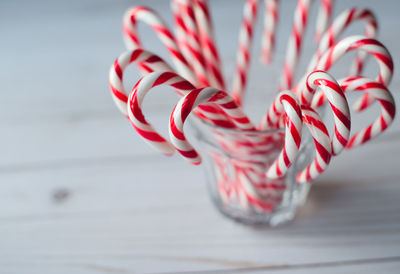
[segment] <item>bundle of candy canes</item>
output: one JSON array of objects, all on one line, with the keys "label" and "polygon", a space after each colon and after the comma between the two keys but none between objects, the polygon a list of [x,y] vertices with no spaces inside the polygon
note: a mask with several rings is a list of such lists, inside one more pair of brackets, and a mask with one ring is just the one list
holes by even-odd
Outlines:
[{"label": "bundle of candy canes", "polygon": [[[315,156],[311,163],[297,175],[298,182],[302,183],[313,180],[326,169],[332,157],[337,155],[345,148],[350,148],[367,142],[381,133],[390,125],[395,115],[394,99],[388,89],[393,73],[393,63],[390,53],[377,39],[377,20],[369,9],[353,8],[344,11],[332,21],[333,0],[322,0],[316,24],[315,37],[317,47],[305,72],[298,82],[294,83],[297,66],[313,0],[298,0],[277,95],[260,123],[255,125],[243,111],[241,107],[246,88],[250,63],[254,28],[258,11],[263,10],[265,15],[261,57],[265,63],[270,63],[273,55],[279,11],[279,0],[264,0],[265,8],[259,7],[264,3],[259,0],[248,0],[244,3],[243,20],[240,28],[236,67],[232,86],[228,92],[222,70],[222,66],[214,37],[212,21],[206,0],[171,0],[171,7],[174,18],[174,34],[156,12],[146,7],[134,7],[128,10],[123,19],[123,35],[128,50],[120,55],[110,68],[109,81],[112,96],[119,110],[127,117],[138,134],[157,151],[169,155],[177,151],[192,164],[200,164],[202,158],[187,140],[183,129],[187,117],[192,112],[200,119],[217,127],[244,131],[242,137],[222,135],[212,131],[221,146],[228,152],[241,152],[252,160],[233,159],[235,186],[226,187],[227,171],[220,155],[213,155],[217,176],[221,182],[220,193],[225,199],[238,199],[243,204],[250,204],[263,211],[271,211],[280,200],[285,186],[281,184],[266,183],[269,179],[282,178],[295,160],[302,142],[302,131],[307,128],[313,139],[315,147]],[[145,96],[153,88],[162,85],[171,86],[181,97],[171,114],[169,125],[169,141],[158,133],[146,119],[141,108]],[[354,111],[362,111],[377,101],[381,108],[381,113],[373,122],[358,132],[351,135],[350,109],[346,97],[347,92],[362,92],[362,96],[353,106]],[[150,25],[170,54],[175,69],[157,55],[142,48],[136,25],[140,22]],[[338,80],[328,73],[332,66],[349,51],[356,51],[356,57],[349,70],[348,77]],[[124,71],[130,63],[135,63],[144,75],[134,86],[128,95],[123,84]],[[361,75],[367,56],[373,56],[379,67],[379,74],[374,80]],[[339,40],[340,35],[355,21],[365,21],[365,35],[349,36]],[[317,110],[328,102],[334,118],[334,129],[329,132]],[[255,134],[260,131],[285,128],[283,141],[272,136],[263,138]],[[275,161],[267,167],[261,158],[278,145],[282,149]],[[265,194],[265,189],[273,191]]]}]

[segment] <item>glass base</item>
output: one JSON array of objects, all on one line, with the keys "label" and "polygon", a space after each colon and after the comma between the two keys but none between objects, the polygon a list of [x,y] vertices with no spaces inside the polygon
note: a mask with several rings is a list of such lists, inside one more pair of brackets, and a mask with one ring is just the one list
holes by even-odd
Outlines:
[{"label": "glass base", "polygon": [[207,179],[208,190],[214,204],[222,214],[234,220],[245,224],[256,225],[276,226],[293,220],[298,210],[304,203],[308,194],[311,184],[307,183],[300,183],[296,181],[296,175],[313,159],[312,138],[303,135],[304,140],[296,159],[283,178],[271,179],[266,176],[268,169],[276,158],[282,147],[282,139],[283,135],[281,131],[263,132],[251,132],[235,131],[212,127],[198,121],[194,127],[194,136],[201,151]]},{"label": "glass base", "polygon": [[295,218],[296,214],[301,206],[305,203],[309,191],[311,186],[310,184],[306,184],[300,188],[296,194],[297,197],[292,200],[289,204],[283,204],[270,213],[264,212],[250,212],[241,210],[236,207],[232,207],[230,204],[226,204],[221,201],[221,199],[214,197],[211,199],[214,205],[221,214],[228,218],[241,223],[248,225],[257,225],[268,226],[273,227],[278,226],[291,221]]}]

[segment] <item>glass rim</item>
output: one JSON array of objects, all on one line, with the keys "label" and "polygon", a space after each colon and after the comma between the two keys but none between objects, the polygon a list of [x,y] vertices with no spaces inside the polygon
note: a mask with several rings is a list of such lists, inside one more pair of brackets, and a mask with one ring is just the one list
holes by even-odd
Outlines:
[{"label": "glass rim", "polygon": [[239,134],[243,134],[244,133],[257,135],[268,134],[272,134],[282,132],[284,132],[285,128],[272,129],[264,130],[260,131],[248,130],[228,128],[220,127],[222,126],[215,125],[205,120],[200,118],[195,115],[191,115],[191,119],[209,127],[217,130],[227,132]]}]

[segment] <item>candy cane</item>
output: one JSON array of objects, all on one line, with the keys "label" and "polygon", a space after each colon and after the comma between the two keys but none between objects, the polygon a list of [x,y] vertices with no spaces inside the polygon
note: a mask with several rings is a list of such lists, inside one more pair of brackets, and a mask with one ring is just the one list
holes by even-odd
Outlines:
[{"label": "candy cane", "polygon": [[193,8],[192,1],[186,0],[173,0],[173,7],[179,11],[174,11],[175,17],[178,13],[181,18],[185,33],[185,41],[182,42],[182,46],[187,49],[186,50],[188,56],[186,60],[190,60],[190,64],[195,74],[200,85],[204,86],[208,86],[210,85],[206,71],[206,66],[203,55],[200,43],[200,40],[197,28],[195,16]]},{"label": "candy cane", "polygon": [[221,63],[218,51],[215,42],[212,23],[207,1],[205,0],[194,0],[194,10],[202,49],[206,64],[210,83],[214,87],[225,90],[225,85],[223,76]]},{"label": "candy cane", "polygon": [[280,82],[279,90],[284,90],[292,88],[293,81],[295,74],[296,69],[301,50],[302,42],[306,27],[308,19],[308,15],[312,0],[299,0],[295,11],[294,20],[292,31],[291,35],[288,42],[287,48],[282,75]]},{"label": "candy cane", "polygon": [[[146,67],[149,72],[156,71],[161,72],[165,71],[174,72],[172,68],[158,56],[142,49],[135,49],[133,50],[129,50],[121,54],[110,68],[109,77],[109,81],[112,97],[118,108],[127,118],[128,116],[128,111],[126,106],[128,101],[128,97],[123,84],[123,77],[126,67],[130,64],[135,62],[140,63]],[[234,125],[225,115],[222,111],[214,106],[201,106],[196,114],[204,119],[212,122],[213,124],[229,128],[235,127]],[[194,89],[195,87],[182,78],[180,80],[186,84],[180,86],[186,86],[190,90]]]},{"label": "candy cane", "polygon": [[[317,64],[323,53],[327,51],[334,43],[339,35],[353,22],[359,20],[365,20],[366,24],[365,35],[372,38],[377,36],[377,21],[375,15],[368,9],[352,8],[341,13],[334,21],[320,41],[319,46],[310,63],[307,70],[309,72],[315,70]],[[348,74],[351,76],[359,75],[362,71],[365,61],[368,56],[366,52],[359,52],[351,66]],[[353,107],[356,111],[360,111],[368,106],[372,103],[371,99],[366,93],[363,98],[355,103]],[[298,86],[303,87],[307,76],[307,73],[300,81]]]},{"label": "candy cane", "polygon": [[158,56],[148,51],[141,49],[136,49],[132,50],[129,50],[123,53],[116,59],[114,63],[111,67],[109,73],[109,84],[111,91],[112,97],[118,108],[126,117],[128,114],[126,104],[127,106],[128,98],[123,83],[123,77],[124,71],[128,65],[134,62],[140,62],[148,68],[148,71],[168,71],[173,72],[172,68]]},{"label": "candy cane", "polygon": [[256,20],[257,8],[260,0],[247,0],[244,7],[243,14],[243,19],[242,24],[240,28],[239,39],[239,45],[237,55],[236,66],[236,70],[233,79],[232,95],[235,99],[240,106],[242,103],[243,96],[246,85],[248,72],[250,63],[250,55],[253,33],[254,25]]},{"label": "candy cane", "polygon": [[[196,86],[199,86],[199,79],[196,78],[191,69],[188,63],[180,51],[175,39],[175,38],[158,15],[153,11],[144,7],[135,7],[125,13],[123,28],[126,42],[128,47],[131,46],[136,47],[140,45],[140,41],[137,34],[136,21],[140,20],[150,25],[156,32],[167,49],[170,53],[179,73],[186,79],[187,79]],[[232,125],[226,119],[221,119],[220,125],[228,126]],[[210,107],[208,110],[212,112],[216,111],[215,107]]]},{"label": "candy cane", "polygon": [[[260,141],[252,140],[252,138],[247,136],[242,133],[240,137],[234,138],[229,137],[224,134],[218,135],[220,134],[216,133],[216,140],[221,147],[228,153],[232,153],[232,154],[244,156],[246,155],[253,158],[258,160],[263,158],[270,152],[276,149],[276,146],[279,145],[279,141],[271,140]],[[237,134],[239,135],[239,131]]]},{"label": "candy cane", "polygon": [[[236,159],[232,159],[235,163],[236,169],[239,169],[247,178],[251,183],[251,187],[254,188],[254,191],[258,191],[263,197],[275,200],[279,197],[286,188],[285,183],[284,185],[284,180],[280,179],[271,180],[266,177],[265,171],[267,166],[266,163],[257,165],[249,165],[244,161]],[[263,170],[257,170],[259,165]]]},{"label": "candy cane", "polygon": [[[247,206],[253,206],[258,210],[264,211],[266,207],[260,207],[260,204],[271,203],[278,203],[285,188],[285,185],[278,185],[277,180],[271,180],[266,178],[265,172],[267,168],[267,155],[278,154],[281,143],[274,140],[270,140],[270,135],[275,135],[279,133],[265,133],[255,132],[243,133],[236,132],[242,136],[241,139],[234,137],[236,134],[228,131],[220,130],[222,134],[221,138],[216,138],[218,144],[222,147],[225,152],[234,156],[229,160],[230,165],[234,168],[230,169],[231,173],[236,179],[238,187],[237,192],[244,194],[239,195],[240,199],[247,199],[240,203]],[[249,139],[244,139],[244,135]],[[256,137],[251,135],[261,135]]]},{"label": "candy cane", "polygon": [[[365,19],[367,22],[365,33],[365,36],[373,38],[377,38],[378,26],[377,20],[374,14],[369,10],[365,10],[364,14],[360,15],[360,18]],[[364,67],[364,64],[368,55],[368,54],[364,52],[360,52],[356,57],[355,61],[352,64],[347,75],[352,76],[360,75]]]},{"label": "candy cane", "polygon": [[283,91],[278,94],[268,112],[261,129],[265,129],[276,126],[275,118],[267,117],[270,115],[278,117],[285,115],[285,139],[284,146],[278,157],[269,168],[267,172],[267,177],[272,178],[277,178],[284,175],[295,159],[300,148],[302,129],[302,116],[297,97],[291,91]]},{"label": "candy cane", "polygon": [[225,92],[215,88],[202,88],[193,90],[179,100],[171,114],[169,128],[169,133],[171,142],[179,153],[190,162],[193,164],[201,164],[201,157],[193,147],[187,140],[183,132],[183,128],[185,121],[188,116],[198,105],[210,102],[217,104],[222,107],[227,114],[239,129],[248,130],[254,130],[255,128],[247,117],[237,105],[232,97]]},{"label": "candy cane", "polygon": [[[319,43],[318,49],[312,58],[310,62],[307,70],[309,73],[315,69],[317,64],[321,57],[337,40],[337,39],[343,32],[346,29],[354,22],[360,20],[366,20],[366,26],[365,35],[368,37],[376,37],[377,33],[377,22],[375,17],[373,13],[367,9],[353,8],[344,11],[337,17],[327,31],[322,37]],[[360,52],[355,61],[353,67],[357,67],[357,69],[351,72],[351,76],[356,75],[361,73],[362,67],[366,56],[364,52]],[[302,87],[304,85],[300,84]]]},{"label": "candy cane", "polygon": [[271,199],[266,199],[259,194],[261,193],[257,191],[252,184],[252,182],[241,169],[236,168],[237,172],[238,172],[237,177],[239,189],[244,195],[247,201],[257,209],[261,211],[262,212],[268,212],[272,211],[275,207],[273,203],[269,200]]},{"label": "candy cane", "polygon": [[227,159],[223,158],[221,154],[217,153],[211,153],[211,157],[213,160],[213,166],[215,169],[215,173],[217,181],[217,185],[218,191],[224,203],[228,204],[234,199],[233,195],[234,197],[235,186],[230,179],[228,173]]},{"label": "candy cane", "polygon": [[[160,152],[168,155],[172,154],[174,150],[170,143],[163,138],[146,119],[143,114],[142,105],[144,98],[149,91],[153,88],[160,85],[168,85],[174,88],[184,95],[195,88],[192,84],[175,73],[171,72],[153,72],[140,79],[133,88],[128,98],[127,109],[128,115],[133,127],[146,142],[155,149]],[[211,108],[205,109],[206,106],[202,106],[198,109],[203,112],[203,118],[213,124],[218,124],[218,120],[226,120],[226,115],[219,114],[211,112],[206,112]],[[204,115],[205,112],[208,116],[208,117]],[[241,123],[243,121],[238,118]],[[197,111],[196,114],[200,115]]]},{"label": "candy cane", "polygon": [[384,85],[380,83],[365,77],[355,77],[353,78],[347,78],[340,81],[341,86],[344,92],[348,92],[359,91],[368,93],[369,95],[380,103],[381,109],[381,114],[377,117],[375,121],[358,132],[353,135],[348,142],[347,147],[349,149],[361,144],[363,144],[369,141],[377,136],[387,129],[388,127],[393,121],[395,114],[395,105],[393,97],[389,91]]},{"label": "candy cane", "polygon": [[262,42],[262,60],[268,65],[271,61],[275,44],[275,38],[278,21],[278,17],[279,11],[278,12],[279,4],[279,0],[265,0],[265,7],[264,26],[264,30]]},{"label": "candy cane", "polygon": [[158,14],[146,7],[142,7],[133,7],[125,13],[123,21],[123,30],[124,38],[127,48],[134,48],[141,47],[141,42],[140,42],[137,30],[137,21],[143,21],[152,27],[169,52],[176,67],[178,72],[192,83],[198,86],[198,82],[187,61],[179,49],[174,36]]},{"label": "candy cane", "polygon": [[[218,165],[221,159],[214,159],[220,170],[214,171],[218,177],[218,187],[221,197],[225,201],[229,197],[231,202],[238,198],[238,202],[243,209],[250,207],[257,211],[265,211],[271,210],[271,206],[264,206],[277,203],[281,200],[282,192],[285,188],[284,184],[279,186],[277,181],[272,181],[266,178],[265,172],[267,165],[265,156],[275,152],[279,153],[279,147],[276,141],[274,143],[270,140],[270,135],[275,135],[278,133],[264,133],[254,132],[237,132],[227,131],[223,129],[215,129],[214,137],[219,146],[227,153],[235,156],[222,165]],[[233,183],[234,188],[230,187],[232,180],[237,183]],[[230,176],[225,175],[229,169]],[[232,168],[227,167],[229,164]],[[243,136],[244,134],[248,139]]]},{"label": "candy cane", "polygon": [[[233,180],[232,188],[226,187],[226,181],[224,186],[221,186],[222,196],[225,196],[229,193],[230,200],[236,199],[243,209],[248,209],[250,206],[257,211],[270,211],[274,208],[274,204],[279,203],[282,198],[282,192],[285,188],[285,185],[278,184],[276,181],[268,182],[272,180],[266,179],[265,172],[266,165],[259,163],[247,165],[246,161],[240,159],[232,158],[223,166],[219,166],[224,170],[230,169],[225,165],[233,166],[230,170],[232,180],[227,177],[226,180],[230,182]],[[261,172],[257,170],[258,165],[261,165],[262,171]]]},{"label": "candy cane", "polygon": [[315,158],[310,165],[309,165],[298,174],[296,178],[298,182],[302,182],[302,183],[310,181],[314,179],[323,172],[327,167],[331,159],[332,152],[332,148],[330,139],[328,131],[326,127],[321,118],[315,110],[308,106],[302,105],[301,109],[302,111],[302,116],[304,124],[306,124],[313,138],[315,146],[316,152]]},{"label": "candy cane", "polygon": [[134,128],[141,137],[151,146],[158,151],[164,154],[169,155],[173,154],[174,148],[167,140],[158,133],[150,123],[148,123],[143,114],[141,107],[144,97],[152,87],[163,84],[169,85],[181,91],[187,91],[195,88],[188,82],[175,73],[169,72],[155,72],[145,76],[137,82],[128,98],[127,110],[129,118]]},{"label": "candy cane", "polygon": [[[183,18],[183,13],[180,8],[178,4],[178,1],[170,1],[171,5],[171,9],[173,14],[175,27],[176,41],[178,47],[185,58],[186,60],[190,60],[191,56],[190,50],[187,46],[187,38],[188,32],[185,24]],[[187,65],[190,67],[190,64]]]},{"label": "candy cane", "polygon": [[319,42],[327,27],[329,23],[330,19],[332,15],[334,0],[322,0],[317,19],[315,31],[314,38],[316,42]]},{"label": "candy cane", "polygon": [[313,95],[318,87],[320,87],[328,99],[332,109],[334,117],[335,128],[332,140],[332,152],[334,156],[338,154],[346,147],[350,134],[350,129],[351,125],[350,118],[350,112],[347,100],[340,86],[332,76],[323,71],[314,71],[308,76],[306,84],[306,90],[301,95],[300,102],[305,105],[310,105],[312,100]]},{"label": "candy cane", "polygon": [[[207,125],[205,129],[210,131],[217,142],[227,153],[234,155],[238,158],[244,157],[252,159],[254,161],[264,161],[266,155],[278,147],[282,144],[282,138],[280,133],[284,133],[277,130],[275,133],[274,131],[261,133],[256,131],[246,132],[239,130],[234,131],[232,130],[227,130]],[[199,121],[201,123],[206,125],[207,123]],[[194,120],[197,121],[198,119]]]},{"label": "candy cane", "polygon": [[233,165],[236,172],[236,193],[238,193],[239,203],[244,206],[245,210],[249,208],[253,211],[260,212],[269,212],[273,210],[276,204],[280,202],[282,198],[282,191],[273,193],[267,189],[262,189],[255,187],[254,182],[254,178],[248,174],[250,174],[248,169],[241,168],[240,165]]},{"label": "candy cane", "polygon": [[[247,0],[244,10],[244,18],[240,33],[239,49],[232,93],[238,104],[223,91],[224,82],[211,27],[211,21],[206,0],[173,0],[178,41],[172,34],[156,13],[144,7],[132,8],[124,17],[124,34],[128,46],[138,48],[140,44],[137,29],[137,21],[143,21],[151,26],[171,54],[174,63],[178,70],[188,81],[174,73],[172,68],[157,56],[139,49],[125,53],[118,58],[110,70],[110,86],[113,98],[121,112],[128,116],[137,132],[151,145],[165,154],[172,154],[176,148],[186,159],[197,165],[202,159],[186,139],[183,130],[185,120],[192,111],[202,120],[215,126],[217,132],[220,127],[249,131],[237,136],[214,133],[215,140],[228,153],[237,153],[240,160],[232,159],[233,170],[220,170],[221,180],[233,172],[233,178],[229,178],[232,188],[221,193],[225,200],[236,199],[246,209],[260,211],[272,210],[280,200],[284,185],[280,185],[279,192],[272,188],[268,178],[277,178],[283,176],[295,159],[300,147],[303,122],[308,127],[314,140],[316,152],[314,160],[296,176],[302,182],[312,180],[327,168],[332,155],[338,154],[345,146],[349,148],[367,141],[384,131],[393,121],[395,110],[393,98],[386,87],[390,83],[393,72],[393,62],[389,53],[383,45],[369,36],[376,36],[376,19],[368,9],[351,9],[341,14],[322,37],[317,51],[309,67],[311,74],[305,78],[300,91],[295,88],[300,100],[304,104],[301,108],[296,98],[289,90],[279,94],[260,125],[261,129],[279,129],[285,127],[285,132],[283,148],[278,157],[270,167],[264,156],[279,151],[281,141],[276,138],[262,138],[250,135],[257,131],[239,107],[245,90],[250,62],[250,51],[257,9],[260,0]],[[367,54],[373,55],[379,64],[379,75],[375,81],[360,76],[345,79],[341,84],[345,91],[365,91],[359,110],[378,100],[382,110],[378,119],[350,138],[350,116],[347,102],[339,84],[326,71],[346,53],[352,50],[358,50],[353,72],[359,75]],[[169,132],[171,144],[164,138],[146,121],[141,108],[144,97],[151,88],[162,84],[167,84],[177,89],[179,95],[184,96],[175,107],[170,117]],[[292,33],[289,41],[280,88],[292,87],[312,0],[298,0]],[[265,30],[263,40],[263,59],[270,60],[274,42],[274,30],[276,26],[278,0],[265,0],[270,21],[264,20]],[[159,71],[141,78],[128,97],[122,83],[124,70],[128,64],[136,61],[145,72]],[[336,130],[331,139],[319,116],[312,107],[320,105],[326,101],[321,92],[313,95],[318,87],[325,93],[333,111]],[[361,19],[366,21],[366,36],[353,36],[333,44],[342,31],[351,23]],[[316,33],[317,39],[323,31],[330,17],[332,0],[322,0]],[[213,84],[213,88],[198,88]]]},{"label": "candy cane", "polygon": [[[379,73],[376,81],[388,86],[392,78],[393,72],[393,61],[391,56],[388,50],[378,41],[374,39],[363,36],[350,36],[338,42],[329,49],[321,58],[316,67],[317,70],[327,71],[342,57],[348,52],[354,50],[358,50],[366,52],[374,57],[378,64],[379,68]],[[318,93],[313,97],[312,107],[321,105],[321,102],[324,102],[323,94]]]}]

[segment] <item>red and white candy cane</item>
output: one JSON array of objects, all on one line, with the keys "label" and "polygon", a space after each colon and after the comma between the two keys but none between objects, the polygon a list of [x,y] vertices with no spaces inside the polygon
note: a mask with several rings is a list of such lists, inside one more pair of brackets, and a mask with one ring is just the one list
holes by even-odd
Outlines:
[{"label": "red and white candy cane", "polygon": [[[279,15],[279,0],[265,0],[266,15],[264,18],[264,33],[262,43],[262,56],[263,60],[266,64],[270,63],[273,52],[275,41],[275,37],[277,26],[278,19]],[[315,33],[314,38],[318,42],[324,33],[330,21],[332,16],[334,0],[322,0],[317,19]],[[307,13],[303,13],[304,16]]]},{"label": "red and white candy cane", "polygon": [[[162,153],[169,155],[173,153],[173,150],[171,146],[154,128],[144,117],[142,109],[142,105],[144,98],[149,91],[153,88],[160,85],[168,85],[176,89],[180,95],[185,95],[196,88],[192,84],[175,73],[171,72],[153,72],[141,78],[133,88],[128,98],[127,110],[130,121],[135,129],[142,138],[154,148]],[[241,128],[250,128],[247,124],[251,123],[250,122],[245,114],[235,108],[234,102],[229,102],[220,106],[223,108],[233,108],[223,113],[219,106],[215,104],[206,104],[201,106],[195,111],[196,115],[200,117],[204,120],[214,125],[221,126],[228,128],[234,128],[238,125],[241,125]]]},{"label": "red and white candy cane", "polygon": [[[349,27],[351,23],[360,20],[366,20],[366,25],[365,36],[373,38],[377,36],[377,22],[375,17],[373,13],[367,9],[353,8],[344,11],[337,17],[327,31],[322,37],[319,43],[318,49],[312,58],[309,64],[307,71],[309,72],[314,71],[318,61],[321,57],[337,40],[343,31]],[[367,54],[364,52],[360,52],[355,61],[352,67],[351,76],[357,75],[361,73],[362,67]],[[358,69],[354,69],[355,66]]]},{"label": "red and white candy cane", "polygon": [[174,36],[158,14],[146,7],[137,6],[132,8],[125,13],[123,21],[123,26],[124,40],[128,49],[141,47],[141,43],[139,37],[137,29],[137,22],[142,21],[151,26],[157,34],[169,52],[176,67],[178,73],[195,85],[199,84],[187,61],[181,52],[177,44]]},{"label": "red and white candy cane", "polygon": [[320,39],[325,32],[327,27],[328,27],[330,20],[332,16],[334,1],[335,0],[321,0],[321,4],[317,18],[315,31],[314,38],[316,42],[320,42]]},{"label": "red and white candy cane", "polygon": [[222,157],[222,155],[218,153],[213,153],[212,152],[211,157],[213,160],[214,165],[213,165],[217,181],[217,188],[223,202],[227,204],[228,204],[234,200],[235,198],[236,187],[234,183],[231,179],[229,175],[229,170],[228,172],[229,166],[227,165],[227,161],[226,157]]},{"label": "red and white candy cane", "polygon": [[315,110],[308,106],[303,105],[301,106],[303,122],[308,128],[313,138],[315,146],[316,152],[315,157],[311,164],[301,171],[296,177],[297,181],[302,183],[310,181],[314,179],[323,172],[327,167],[331,159],[332,152],[332,148],[329,134],[327,129],[320,116]]},{"label": "red and white candy cane", "polygon": [[255,160],[261,160],[270,152],[276,149],[276,145],[280,145],[278,141],[271,138],[264,138],[264,141],[260,138],[254,138],[253,136],[242,133],[231,133],[231,135],[238,135],[236,136],[229,136],[226,134],[221,134],[219,131],[213,132],[215,138],[219,145],[228,153],[234,154],[240,156],[250,157]]},{"label": "red and white candy cane", "polygon": [[230,159],[235,163],[232,163],[236,169],[240,170],[243,174],[251,182],[252,188],[260,193],[263,197],[274,198],[280,195],[285,188],[285,184],[283,180],[278,179],[274,180],[268,179],[265,172],[268,166],[264,158],[264,162],[248,162],[244,160],[237,158]]},{"label": "red and white candy cane", "polygon": [[[166,62],[156,55],[143,49],[132,49],[134,50],[129,50],[121,54],[115,61],[111,67],[109,73],[109,83],[112,96],[119,110],[128,118],[128,112],[127,107],[128,97],[123,84],[123,78],[124,72],[128,65],[135,62],[141,62],[148,70],[148,72],[156,71],[161,72],[165,71],[174,72],[174,71]],[[214,106],[202,106],[197,114],[204,119],[211,120],[214,124],[225,127],[234,127],[234,124],[226,117],[224,112]],[[178,89],[182,90],[183,87],[187,88],[186,92],[196,88],[184,79],[180,77],[181,85]],[[159,83],[162,83],[161,79]]]},{"label": "red and white candy cane", "polygon": [[269,168],[267,172],[267,177],[272,178],[278,178],[284,175],[295,159],[299,150],[301,142],[302,126],[302,116],[300,106],[297,98],[293,92],[289,91],[283,91],[278,94],[268,112],[261,125],[261,130],[276,128],[278,119],[284,116],[285,128],[285,139],[283,148],[277,159],[274,162]]},{"label": "red and white candy cane", "polygon": [[[365,36],[373,38],[376,38],[378,33],[378,25],[377,20],[375,16],[371,10],[365,9],[360,15],[359,13],[359,18],[362,19],[366,20]],[[349,69],[348,76],[355,76],[361,74],[364,67],[364,65],[368,55],[366,52],[360,52],[356,57],[356,58]]]},{"label": "red and white candy cane", "polygon": [[[365,35],[374,38],[377,34],[377,22],[373,13],[367,9],[353,8],[344,11],[340,15],[336,17],[333,23],[325,33],[321,39],[317,50],[311,59],[305,74],[294,89],[296,94],[302,93],[299,89],[305,88],[305,83],[309,73],[315,70],[318,63],[324,53],[336,42],[338,37],[342,34],[344,30],[350,26],[352,22],[365,19],[366,23]],[[367,52],[359,51],[352,65],[349,74],[350,76],[359,75],[362,71],[364,63],[367,57]]]},{"label": "red and white candy cane", "polygon": [[334,134],[332,140],[332,151],[333,155],[339,154],[346,146],[350,136],[351,123],[349,106],[345,96],[340,86],[332,76],[323,71],[314,71],[307,77],[306,88],[300,97],[301,104],[308,106],[311,104],[313,95],[319,86],[325,95],[330,104],[333,113],[335,126]]},{"label": "red and white candy cane", "polygon": [[379,102],[381,107],[381,114],[377,117],[375,121],[358,132],[352,135],[347,145],[348,149],[352,148],[358,145],[363,144],[385,131],[392,122],[394,118],[396,109],[393,97],[389,90],[383,84],[370,79],[365,77],[359,77],[347,78],[339,81],[344,92],[353,92],[358,91],[367,93],[373,98]]},{"label": "red and white candy cane", "polygon": [[280,82],[279,91],[293,88],[292,87],[293,81],[295,74],[299,57],[301,52],[301,48],[306,27],[308,19],[308,15],[312,0],[299,0],[295,11],[292,32],[289,38],[284,64],[282,75]]},{"label": "red and white candy cane", "polygon": [[278,21],[279,11],[279,0],[265,0],[265,8],[264,25],[264,29],[262,43],[262,59],[267,65],[271,62],[275,44],[275,38]]},{"label": "red and white candy cane", "polygon": [[[350,77],[339,80],[342,89],[345,93],[356,91],[368,93],[372,98],[380,103],[381,107],[381,114],[375,121],[358,132],[352,135],[346,147],[348,149],[352,148],[358,145],[363,144],[374,138],[386,130],[393,121],[395,114],[395,105],[393,97],[389,90],[383,84],[362,76],[358,76],[354,77]],[[319,107],[325,103],[326,99],[324,98],[314,102],[315,107]]]},{"label": "red and white candy cane", "polygon": [[195,88],[193,85],[175,73],[169,72],[154,72],[149,74],[148,74],[139,80],[133,88],[128,98],[127,109],[128,115],[133,127],[142,138],[151,146],[158,151],[164,154],[169,155],[173,154],[175,149],[165,138],[161,136],[145,118],[141,107],[145,96],[153,87],[164,84],[172,87],[181,92],[187,92]]},{"label": "red and white candy cane", "polygon": [[[178,47],[182,54],[186,59],[186,60],[190,60],[191,54],[188,47],[187,46],[187,36],[188,34],[187,29],[185,23],[183,19],[183,13],[181,9],[178,4],[178,1],[170,1],[172,13],[173,13],[175,28],[176,42]],[[190,67],[190,64],[187,65]]]},{"label": "red and white candy cane", "polygon": [[246,169],[242,169],[236,166],[235,168],[237,184],[239,195],[237,196],[243,196],[242,199],[245,199],[247,206],[252,205],[254,209],[258,211],[267,212],[274,210],[274,204],[270,196],[268,197],[263,197],[262,192],[258,191],[254,186],[251,179],[246,172]]},{"label": "red and white candy cane", "polygon": [[140,62],[147,67],[149,72],[157,70],[158,71],[168,71],[172,72],[173,70],[166,62],[156,55],[148,51],[141,49],[136,49],[132,50],[129,50],[121,54],[115,61],[111,67],[109,73],[109,85],[112,93],[112,97],[118,108],[125,116],[128,116],[127,107],[126,108],[128,97],[123,84],[123,79],[124,71],[128,65],[134,62]]},{"label": "red and white candy cane", "polygon": [[169,133],[171,142],[179,153],[190,162],[193,164],[201,164],[201,158],[191,144],[187,141],[183,132],[183,128],[185,121],[190,113],[198,106],[205,103],[215,103],[221,107],[236,125],[238,129],[247,130],[255,130],[255,128],[247,117],[237,105],[233,98],[225,92],[215,88],[207,87],[209,88],[202,88],[193,90],[179,100],[170,116]]},{"label": "red and white candy cane", "polygon": [[[319,70],[328,71],[336,62],[348,52],[354,50],[358,50],[366,52],[374,57],[378,64],[379,68],[379,72],[376,81],[388,86],[393,76],[393,60],[388,50],[378,41],[374,39],[363,36],[350,36],[338,42],[334,45],[322,56],[315,69]],[[362,100],[356,102],[355,109],[362,110],[369,106],[375,99],[370,98],[366,101]],[[317,106],[324,101],[324,96],[322,93],[318,93],[314,96],[312,106]]]},{"label": "red and white candy cane", "polygon": [[200,85],[203,86],[208,86],[210,85],[206,71],[206,66],[201,48],[199,35],[197,27],[196,20],[193,7],[193,1],[189,0],[172,0],[172,6],[174,10],[174,16],[177,16],[181,18],[175,19],[176,22],[180,22],[180,24],[176,26],[177,30],[181,28],[184,33],[184,40],[180,44],[186,54],[185,56],[187,60],[190,60],[189,64],[194,72]]},{"label": "red and white candy cane", "polygon": [[223,76],[221,63],[218,51],[215,42],[211,17],[208,6],[207,0],[194,0],[194,11],[196,19],[201,46],[206,64],[209,78],[208,79],[211,85],[212,86],[221,89],[225,90],[225,85]]},{"label": "red and white candy cane", "polygon": [[282,197],[282,191],[285,187],[270,180],[270,183],[266,183],[265,168],[265,163],[263,164],[264,168],[262,172],[258,172],[253,169],[254,165],[248,166],[242,166],[242,161],[239,159],[233,158],[229,159],[229,163],[232,167],[232,173],[235,190],[235,196],[231,198],[236,198],[241,207],[245,209],[250,208],[257,211],[270,211],[274,209],[274,205],[280,202]]},{"label": "red and white candy cane", "polygon": [[236,70],[233,79],[232,95],[235,99],[238,104],[241,105],[246,85],[249,67],[250,64],[251,46],[253,38],[253,32],[256,19],[257,11],[259,0],[247,0],[244,7],[243,14],[243,19],[242,24],[240,28],[239,39],[239,45],[237,55],[236,66]]},{"label": "red and white candy cane", "polygon": [[[137,21],[141,20],[150,25],[158,35],[170,53],[177,68],[177,72],[187,79],[193,84],[198,86],[202,79],[197,79],[188,63],[177,46],[175,38],[158,15],[153,11],[144,7],[135,7],[126,12],[124,19],[124,35],[128,47],[130,46],[135,47],[140,46],[140,42],[137,31]],[[219,113],[215,107],[209,107],[207,111],[209,115],[213,112],[223,118],[223,114]],[[220,119],[220,125],[227,126],[233,125],[226,119]],[[144,71],[151,72],[148,69]]]}]

